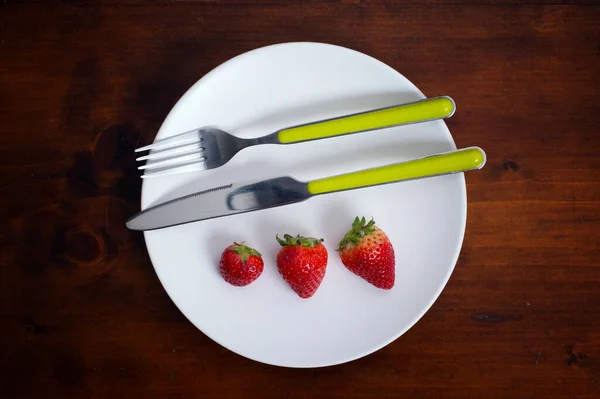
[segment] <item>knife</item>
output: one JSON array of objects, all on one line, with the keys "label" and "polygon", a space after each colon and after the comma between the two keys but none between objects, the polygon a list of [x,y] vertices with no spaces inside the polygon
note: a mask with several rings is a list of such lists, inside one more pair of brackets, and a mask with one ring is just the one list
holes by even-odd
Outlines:
[{"label": "knife", "polygon": [[131,217],[126,223],[128,229],[146,231],[214,218],[286,205],[306,200],[314,196],[359,188],[481,169],[486,161],[486,153],[480,147],[471,147],[408,161],[305,182],[299,181],[291,177],[282,177],[258,181],[252,181],[221,186],[198,192],[162,203],[148,208]]}]

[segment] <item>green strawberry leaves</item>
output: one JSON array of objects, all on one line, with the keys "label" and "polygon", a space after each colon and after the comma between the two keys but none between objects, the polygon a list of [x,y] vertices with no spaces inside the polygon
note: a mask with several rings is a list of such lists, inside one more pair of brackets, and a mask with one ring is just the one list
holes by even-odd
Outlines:
[{"label": "green strawberry leaves", "polygon": [[372,218],[368,223],[365,217],[360,218],[356,217],[352,224],[352,228],[348,231],[338,245],[337,251],[345,248],[351,243],[355,245],[359,244],[360,240],[365,236],[375,232],[375,222]]},{"label": "green strawberry leaves", "polygon": [[245,263],[250,256],[255,256],[262,257],[262,255],[256,250],[248,246],[244,245],[244,242],[240,243],[233,243],[235,244],[230,247],[236,254],[237,254],[241,256],[242,264],[246,264]]},{"label": "green strawberry leaves", "polygon": [[282,247],[289,246],[299,245],[304,247],[308,247],[310,248],[324,241],[321,237],[320,239],[309,237],[305,237],[298,235],[294,237],[288,234],[284,234],[284,239],[279,238],[276,234],[276,239]]}]

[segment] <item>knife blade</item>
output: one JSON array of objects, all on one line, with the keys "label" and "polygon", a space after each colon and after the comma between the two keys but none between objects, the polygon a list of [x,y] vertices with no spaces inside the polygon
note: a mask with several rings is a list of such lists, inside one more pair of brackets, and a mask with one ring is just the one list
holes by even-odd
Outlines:
[{"label": "knife blade", "polygon": [[218,217],[225,216],[283,205],[308,199],[311,195],[307,189],[307,183],[301,182],[290,177],[281,177],[279,178],[226,185],[198,192],[171,200],[148,208],[140,212],[126,222],[128,228],[134,230],[150,230]]},{"label": "knife blade", "polygon": [[312,196],[390,183],[468,171],[482,168],[486,161],[485,151],[478,147],[468,148],[409,161],[306,182],[299,181],[291,177],[280,177],[272,179],[225,185],[201,191],[152,206],[136,214],[125,223],[129,229],[147,231],[197,221],[286,205],[306,200]]}]

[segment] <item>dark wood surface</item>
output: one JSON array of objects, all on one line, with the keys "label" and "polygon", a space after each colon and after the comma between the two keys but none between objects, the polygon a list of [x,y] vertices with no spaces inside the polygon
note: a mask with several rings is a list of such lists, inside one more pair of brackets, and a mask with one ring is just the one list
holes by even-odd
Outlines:
[{"label": "dark wood surface", "polygon": [[[595,2],[545,1],[292,1],[3,1],[0,10],[0,149],[1,343],[0,398],[131,398],[261,397],[594,398],[600,397],[600,6]],[[256,47],[287,41],[321,41],[349,47],[376,57],[404,74],[428,95],[452,94],[460,110],[448,123],[459,147],[477,144],[488,150],[489,161],[483,172],[468,174],[468,223],[464,245],[456,270],[440,298],[420,322],[395,342],[368,357],[336,367],[307,370],[278,368],[249,361],[213,343],[182,316],[161,287],[146,253],[142,235],[128,232],[123,221],[139,208],[140,184],[130,150],[151,141],[167,112],[190,85],[221,62]]]}]

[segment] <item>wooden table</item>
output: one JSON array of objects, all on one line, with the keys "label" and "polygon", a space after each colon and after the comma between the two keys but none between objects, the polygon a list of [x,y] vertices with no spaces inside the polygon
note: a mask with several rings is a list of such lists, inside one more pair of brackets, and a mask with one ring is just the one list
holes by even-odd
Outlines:
[{"label": "wooden table", "polygon": [[[352,398],[356,397],[501,398],[600,398],[600,36],[600,4],[589,1],[388,1],[202,1],[4,1],[0,9],[0,216],[2,336],[0,398],[104,398],[287,397]],[[463,250],[453,276],[438,301],[417,325],[389,346],[363,359],[336,367],[304,370],[278,368],[249,361],[213,343],[181,315],[162,288],[147,256],[142,235],[126,230],[124,220],[139,208],[140,184],[131,149],[151,140],[171,107],[190,85],[217,65],[242,52],[273,43],[302,40],[335,43],[365,52],[396,68],[429,95],[452,94],[460,110],[448,123],[459,147],[476,144],[488,150],[489,161],[483,172],[468,174],[468,224]]]}]

